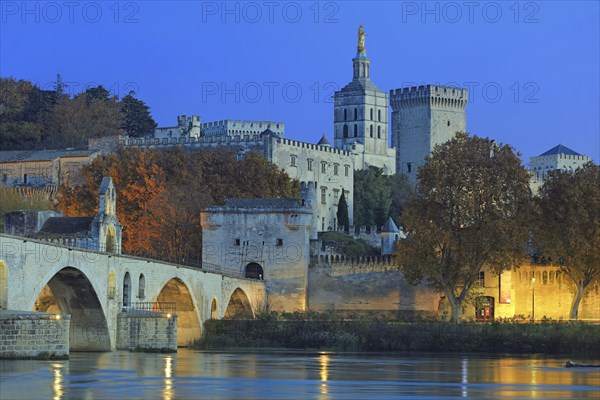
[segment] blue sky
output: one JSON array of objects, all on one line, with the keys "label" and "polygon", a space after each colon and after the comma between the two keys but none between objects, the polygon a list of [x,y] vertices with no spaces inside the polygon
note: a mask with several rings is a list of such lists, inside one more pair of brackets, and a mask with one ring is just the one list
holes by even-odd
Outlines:
[{"label": "blue sky", "polygon": [[89,85],[102,84],[120,97],[133,89],[148,104],[159,126],[174,125],[178,114],[199,114],[204,122],[226,119],[274,120],[286,122],[286,137],[314,142],[324,133],[333,138],[333,91],[350,82],[358,24],[365,24],[367,53],[371,60],[371,79],[383,90],[428,83],[468,87],[471,92],[467,113],[467,130],[512,145],[523,154],[524,162],[560,143],[592,157],[597,164],[600,159],[600,12],[598,2],[557,2],[545,1],[505,2],[465,1],[447,2],[285,1],[217,2],[107,1],[39,2],[1,1],[0,6],[0,76],[29,80],[49,88],[59,72],[74,94]]}]

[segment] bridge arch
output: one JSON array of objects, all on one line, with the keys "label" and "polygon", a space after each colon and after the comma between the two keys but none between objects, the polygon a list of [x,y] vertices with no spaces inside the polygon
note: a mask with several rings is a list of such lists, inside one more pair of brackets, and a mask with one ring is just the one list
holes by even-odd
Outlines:
[{"label": "bridge arch", "polygon": [[0,260],[0,309],[7,309],[8,305],[8,267],[4,260]]},{"label": "bridge arch", "polygon": [[251,304],[247,295],[242,289],[238,287],[232,293],[229,298],[229,301],[223,317],[225,319],[240,319],[253,318],[254,314],[252,309]]},{"label": "bridge arch", "polygon": [[211,304],[211,319],[218,319],[218,302],[216,298],[213,298]]},{"label": "bridge arch", "polygon": [[93,284],[83,272],[73,267],[64,267],[50,277],[40,291],[36,293],[35,300],[30,309],[43,312],[57,312],[71,315],[69,340],[71,351],[111,351],[110,336],[105,312],[99,300],[97,292]]},{"label": "bridge arch", "polygon": [[190,344],[201,337],[201,328],[200,321],[193,296],[187,285],[179,278],[172,278],[163,286],[157,297],[156,302],[175,303],[176,311],[178,317],[177,322],[177,326],[178,346],[186,346]]}]

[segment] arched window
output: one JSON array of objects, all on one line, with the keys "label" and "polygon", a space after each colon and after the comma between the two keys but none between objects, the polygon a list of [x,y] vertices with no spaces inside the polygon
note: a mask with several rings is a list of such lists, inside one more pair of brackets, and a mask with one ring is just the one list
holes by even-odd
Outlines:
[{"label": "arched window", "polygon": [[145,276],[142,274],[140,274],[139,278],[138,293],[138,297],[141,301],[142,300],[145,298]]},{"label": "arched window", "polygon": [[373,120],[373,108],[371,108],[370,111],[370,120]]},{"label": "arched window", "polygon": [[381,110],[378,110],[378,121],[381,122]]},{"label": "arched window", "polygon": [[123,283],[123,307],[127,307],[130,305],[131,297],[131,280],[129,272],[126,272]]},{"label": "arched window", "polygon": [[346,124],[344,124],[343,129],[343,137],[346,138],[348,137],[348,125]]},{"label": "arched window", "polygon": [[354,108],[354,120],[357,120],[358,119],[357,108]]},{"label": "arched window", "polygon": [[256,263],[253,262],[248,264],[245,269],[245,276],[246,278],[263,280],[263,269],[260,264]]},{"label": "arched window", "polygon": [[372,139],[373,135],[373,126],[371,123],[370,127],[369,132],[370,130],[370,136]]},{"label": "arched window", "polygon": [[354,137],[357,137],[358,135],[358,129],[356,124],[354,124]]},{"label": "arched window", "polygon": [[343,116],[344,121],[347,121],[347,109],[344,109],[344,118]]},{"label": "arched window", "polygon": [[378,140],[379,139],[381,139],[381,126],[378,126],[377,131]]}]

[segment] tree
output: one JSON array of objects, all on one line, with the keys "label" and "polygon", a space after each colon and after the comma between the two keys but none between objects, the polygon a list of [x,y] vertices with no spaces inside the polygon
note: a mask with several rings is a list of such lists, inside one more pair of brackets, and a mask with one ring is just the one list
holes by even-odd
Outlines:
[{"label": "tree", "polygon": [[343,190],[339,199],[337,209],[337,220],[339,225],[343,226],[345,231],[348,232],[349,230],[349,221],[348,206],[345,195]]},{"label": "tree", "polygon": [[540,197],[536,199],[538,215],[534,230],[533,243],[539,255],[557,264],[560,270],[573,281],[577,290],[571,302],[570,319],[577,319],[579,306],[584,295],[592,284],[600,282],[600,166],[590,163],[574,171],[551,171],[541,189]]},{"label": "tree", "polygon": [[354,224],[359,226],[364,225],[368,226],[372,225],[383,226],[390,216],[397,221],[402,212],[404,202],[411,196],[414,191],[408,179],[405,174],[387,175],[383,175],[383,169],[371,166],[367,170],[355,171],[354,178]]},{"label": "tree", "polygon": [[123,120],[122,127],[126,134],[131,137],[140,137],[153,132],[157,125],[151,116],[149,111],[149,107],[142,101],[135,98],[134,96],[135,92],[131,92],[121,100],[121,112],[123,115]]},{"label": "tree", "polygon": [[459,133],[452,140],[436,147],[418,172],[417,194],[406,205],[401,221],[408,238],[399,243],[396,253],[405,276],[413,285],[425,281],[429,286],[444,292],[451,308],[453,322],[459,322],[463,302],[468,296],[483,267],[498,273],[517,265],[525,253],[528,236],[531,199],[528,174],[510,146],[497,144],[486,138],[470,137],[465,133]]},{"label": "tree", "polygon": [[260,155],[253,153],[238,161],[235,152],[223,149],[192,151],[177,147],[162,151],[124,148],[115,153],[96,158],[82,170],[86,183],[76,187],[61,186],[59,206],[65,215],[75,216],[92,215],[97,212],[97,191],[103,176],[111,175],[117,192],[117,215],[123,226],[123,249],[125,253],[180,263],[188,263],[199,260],[201,255],[201,229],[198,217],[201,209],[224,202],[227,197],[247,197],[251,198],[270,197],[299,198],[299,185],[297,181],[291,181],[287,174],[268,162]]},{"label": "tree", "polygon": [[99,137],[117,134],[122,124],[122,116],[120,112],[120,106],[116,98],[98,99],[84,92],[71,99],[67,97],[59,99],[53,110],[52,116],[48,124],[48,128],[52,133],[47,142],[50,148],[73,147],[85,147],[89,138]]}]

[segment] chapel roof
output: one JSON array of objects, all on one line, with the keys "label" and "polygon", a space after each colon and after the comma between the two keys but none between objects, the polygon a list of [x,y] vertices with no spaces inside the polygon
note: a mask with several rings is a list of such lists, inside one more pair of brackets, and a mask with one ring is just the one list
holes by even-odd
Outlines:
[{"label": "chapel roof", "polygon": [[94,217],[51,217],[46,221],[40,230],[35,236],[38,237],[62,237],[79,238],[88,236]]},{"label": "chapel roof", "polygon": [[582,155],[565,146],[561,144],[558,145],[540,155],[541,156],[562,154],[571,155],[581,156]]},{"label": "chapel roof", "polygon": [[386,223],[382,228],[382,232],[396,233],[400,232],[399,229],[391,217],[389,217]]}]

